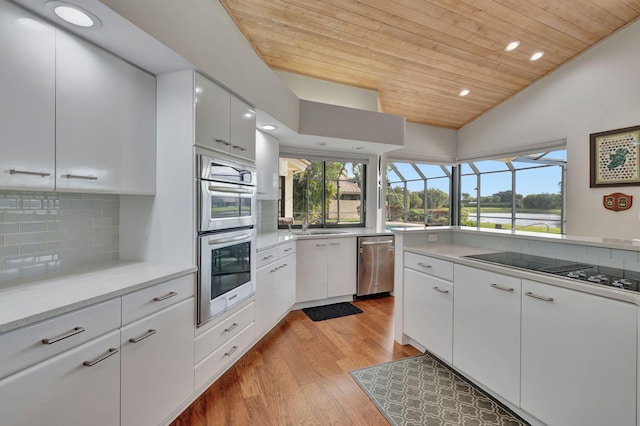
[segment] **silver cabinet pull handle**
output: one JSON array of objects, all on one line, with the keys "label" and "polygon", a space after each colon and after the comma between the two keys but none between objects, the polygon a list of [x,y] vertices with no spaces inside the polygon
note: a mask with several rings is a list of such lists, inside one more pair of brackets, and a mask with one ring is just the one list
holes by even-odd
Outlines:
[{"label": "silver cabinet pull handle", "polygon": [[172,291],[167,294],[163,296],[157,297],[156,296],[153,300],[157,302],[165,300],[178,295],[178,293],[173,291]]},{"label": "silver cabinet pull handle", "polygon": [[237,188],[221,186],[217,185],[209,185],[208,187],[209,191],[218,191],[226,193],[243,194],[249,194],[253,193],[254,189]]},{"label": "silver cabinet pull handle", "polygon": [[284,252],[288,252],[292,250],[294,250],[290,247],[285,249],[284,248]]},{"label": "silver cabinet pull handle", "polygon": [[42,343],[47,345],[52,344],[73,336],[81,333],[85,331],[85,327],[75,327],[70,331],[59,336],[51,338],[48,338],[42,339]]},{"label": "silver cabinet pull handle", "polygon": [[433,290],[435,290],[441,293],[446,294],[450,292],[447,290],[443,290],[436,286],[437,287],[433,287]]},{"label": "silver cabinet pull handle", "polygon": [[263,257],[262,260],[267,260],[273,257],[273,255],[270,255]]},{"label": "silver cabinet pull handle", "polygon": [[224,353],[225,356],[230,356],[235,352],[237,351],[239,347],[234,345],[229,351]]},{"label": "silver cabinet pull handle", "polygon": [[278,271],[279,267],[275,267],[277,268],[272,269],[268,272],[273,273],[277,271]]},{"label": "silver cabinet pull handle", "polygon": [[246,148],[236,145],[232,145],[232,148],[237,149],[241,151],[246,151]]},{"label": "silver cabinet pull handle", "polygon": [[286,264],[281,264],[283,265],[279,266],[279,270],[281,268],[285,268],[289,265],[285,263]]},{"label": "silver cabinet pull handle", "polygon": [[333,246],[341,245],[341,243],[333,242],[329,244]]},{"label": "silver cabinet pull handle", "polygon": [[61,176],[68,179],[75,179],[94,180],[98,180],[98,177],[93,176],[77,175],[70,174],[66,174]]},{"label": "silver cabinet pull handle", "polygon": [[92,361],[84,361],[83,364],[84,366],[91,367],[108,358],[113,355],[114,355],[119,352],[118,349],[114,348],[110,348],[107,353]]},{"label": "silver cabinet pull handle", "polygon": [[135,338],[131,338],[130,337],[129,342],[133,343],[137,343],[157,333],[157,330],[151,329],[149,329],[146,333],[139,337]]},{"label": "silver cabinet pull handle", "polygon": [[317,247],[322,247],[327,246],[327,244],[316,244]]},{"label": "silver cabinet pull handle", "polygon": [[224,329],[225,332],[229,332],[233,330],[239,326],[239,323],[233,323],[232,325],[227,328]]},{"label": "silver cabinet pull handle", "polygon": [[428,265],[421,262],[418,262],[418,265],[422,267],[427,268],[427,269],[432,268],[432,265]]},{"label": "silver cabinet pull handle", "polygon": [[548,297],[540,296],[530,292],[526,292],[525,295],[533,298],[545,301],[550,302],[554,301],[554,299],[550,297]]},{"label": "silver cabinet pull handle", "polygon": [[10,169],[9,172],[12,175],[17,174],[30,175],[34,175],[44,177],[50,176],[51,174],[52,173],[44,172],[39,172],[27,171],[12,169]]},{"label": "silver cabinet pull handle", "polygon": [[490,287],[504,291],[511,292],[515,291],[514,290],[514,288],[512,288],[504,287],[494,283],[493,283],[489,285],[491,286]]},{"label": "silver cabinet pull handle", "polygon": [[214,140],[218,143],[223,144],[226,146],[230,146],[232,144],[224,140],[220,139],[216,139]]}]

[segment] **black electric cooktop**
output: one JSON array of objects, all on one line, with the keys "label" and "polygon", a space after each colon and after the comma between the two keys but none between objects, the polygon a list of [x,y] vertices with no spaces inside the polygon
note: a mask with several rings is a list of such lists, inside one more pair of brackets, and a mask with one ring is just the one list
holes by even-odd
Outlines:
[{"label": "black electric cooktop", "polygon": [[500,252],[465,256],[463,257],[519,268],[532,271],[546,273],[595,284],[613,287],[630,291],[639,292],[640,272],[631,271],[557,259],[512,252]]}]

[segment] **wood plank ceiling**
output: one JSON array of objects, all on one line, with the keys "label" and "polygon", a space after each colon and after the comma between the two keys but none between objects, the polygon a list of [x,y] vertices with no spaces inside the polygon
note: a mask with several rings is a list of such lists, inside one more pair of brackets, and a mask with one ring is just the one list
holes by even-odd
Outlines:
[{"label": "wood plank ceiling", "polygon": [[[457,129],[509,98],[613,32],[640,16],[640,0],[220,0],[256,51],[271,68],[378,91],[381,112],[406,116],[408,121],[440,127]],[[515,40],[520,41],[520,47],[510,52],[505,51],[506,44]],[[544,51],[544,56],[534,63],[528,59],[535,51]],[[458,96],[463,88],[471,91],[465,98]]]}]

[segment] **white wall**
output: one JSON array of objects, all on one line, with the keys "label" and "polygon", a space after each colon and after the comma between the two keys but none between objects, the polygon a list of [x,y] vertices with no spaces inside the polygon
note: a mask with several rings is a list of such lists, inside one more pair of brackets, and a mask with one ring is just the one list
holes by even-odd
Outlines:
[{"label": "white wall", "polygon": [[268,67],[258,56],[231,19],[222,5],[216,0],[192,0],[186,1],[164,0],[102,0],[102,2],[195,65],[198,70],[219,82],[256,107],[268,112],[273,117],[294,131],[298,129],[299,100],[295,95]]},{"label": "white wall", "polygon": [[445,164],[454,164],[456,159],[457,133],[455,130],[440,128],[414,123],[406,123],[405,136],[405,148],[387,153],[387,157],[399,160],[403,160],[424,161]]},{"label": "white wall", "polygon": [[375,90],[365,89],[318,79],[278,70],[273,70],[300,99],[358,109],[378,112],[378,92]]},{"label": "white wall", "polygon": [[[589,133],[640,125],[640,21],[636,21],[600,43],[574,60],[504,103],[459,130],[458,135],[458,157],[470,158],[476,155],[482,157],[483,153],[528,145],[533,143],[566,138],[568,162],[567,173],[567,233],[572,234],[616,238],[640,238],[640,224],[638,220],[640,209],[640,187],[621,187],[601,189],[589,189]],[[637,201],[629,211],[615,213],[602,208],[602,195],[618,191],[635,196]]]}]

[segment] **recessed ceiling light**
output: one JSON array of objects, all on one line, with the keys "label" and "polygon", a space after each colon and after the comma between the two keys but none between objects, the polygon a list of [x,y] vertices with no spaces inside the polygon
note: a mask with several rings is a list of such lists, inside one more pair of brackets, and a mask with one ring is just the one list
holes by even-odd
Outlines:
[{"label": "recessed ceiling light", "polygon": [[59,18],[70,24],[84,28],[91,28],[93,29],[101,27],[102,24],[99,18],[87,10],[72,4],[60,1],[51,1],[46,3],[46,7],[50,10]]},{"label": "recessed ceiling light", "polygon": [[505,47],[505,51],[509,52],[515,50],[519,45],[520,43],[521,42],[516,40],[511,42]]},{"label": "recessed ceiling light", "polygon": [[260,127],[264,130],[271,131],[276,129],[278,128],[274,125],[266,124],[268,125],[263,125]]},{"label": "recessed ceiling light", "polygon": [[466,89],[463,89],[459,94],[459,96],[463,97],[468,95],[470,94],[470,90]]},{"label": "recessed ceiling light", "polygon": [[539,52],[535,52],[529,59],[531,61],[536,61],[540,59],[544,54],[546,52],[542,51],[537,51]]}]

